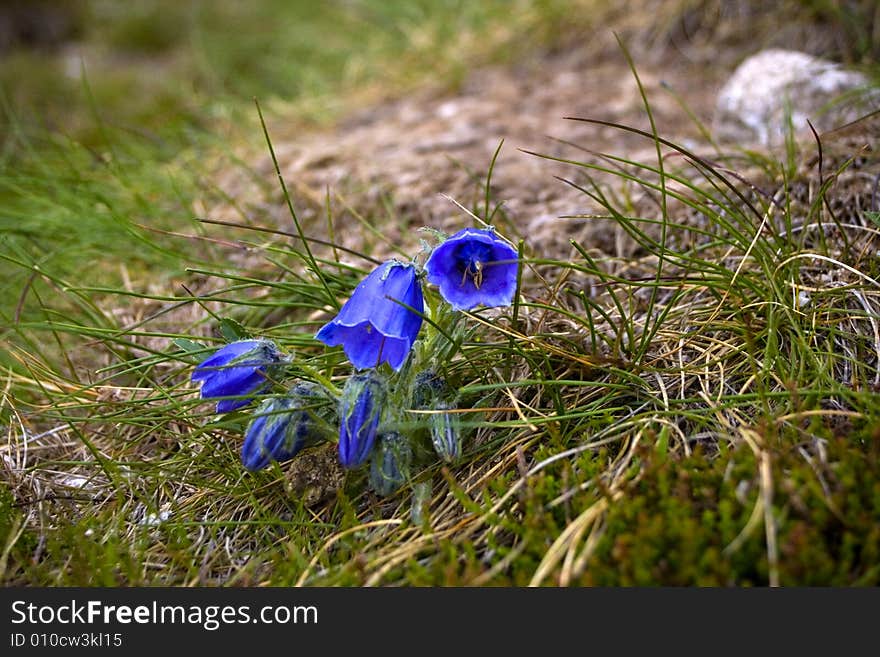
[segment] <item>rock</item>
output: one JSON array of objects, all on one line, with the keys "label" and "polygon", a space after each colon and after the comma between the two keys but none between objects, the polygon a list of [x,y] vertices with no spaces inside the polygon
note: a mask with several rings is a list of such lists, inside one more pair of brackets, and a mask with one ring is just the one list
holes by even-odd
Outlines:
[{"label": "rock", "polygon": [[754,143],[771,148],[783,144],[786,131],[786,114],[789,107],[795,136],[810,136],[808,118],[819,133],[844,125],[880,108],[880,88],[873,86],[864,74],[847,70],[832,62],[814,57],[803,52],[769,49],[751,56],[739,65],[718,95],[713,126],[715,135],[719,140]]},{"label": "rock", "polygon": [[78,3],[67,0],[5,0],[0,3],[0,54],[19,48],[28,49],[55,47],[76,37],[83,26],[83,17],[84,13]]},{"label": "rock", "polygon": [[337,447],[335,443],[329,443],[301,452],[297,457],[286,464],[286,487],[290,496],[303,500],[305,507],[313,507],[325,501],[334,495],[344,484],[345,472],[339,462]]}]

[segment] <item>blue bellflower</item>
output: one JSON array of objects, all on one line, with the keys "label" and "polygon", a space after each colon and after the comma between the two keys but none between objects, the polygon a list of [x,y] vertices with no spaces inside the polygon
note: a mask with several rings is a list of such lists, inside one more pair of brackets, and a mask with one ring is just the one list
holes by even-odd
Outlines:
[{"label": "blue bellflower", "polygon": [[373,370],[364,373],[354,374],[348,380],[343,391],[340,407],[339,447],[339,461],[345,468],[355,468],[364,463],[369,457],[376,439],[381,415],[381,408],[384,403],[386,394],[385,384]]},{"label": "blue bellflower", "polygon": [[413,265],[390,261],[379,266],[360,283],[334,319],[322,327],[315,336],[318,340],[330,346],[342,345],[345,353],[356,369],[373,368],[386,361],[396,372],[401,368],[407,357],[421,327],[424,308],[423,294]]},{"label": "blue bellflower", "polygon": [[512,247],[489,230],[466,228],[451,236],[435,248],[425,264],[428,282],[438,286],[441,296],[456,310],[469,310],[481,304],[488,307],[505,306],[511,305],[516,288],[518,254]]},{"label": "blue bellflower", "polygon": [[295,386],[287,396],[267,399],[256,409],[254,418],[248,426],[241,452],[241,462],[247,470],[256,471],[266,467],[272,460],[281,462],[294,458],[303,448],[330,438],[333,432],[323,416],[321,405],[326,398],[314,384],[300,383]]},{"label": "blue bellflower", "polygon": [[192,381],[202,382],[200,395],[204,399],[212,399],[230,397],[237,398],[221,399],[216,406],[216,412],[226,413],[248,405],[255,395],[265,390],[271,385],[270,378],[276,366],[282,362],[282,355],[272,342],[264,340],[243,340],[228,344],[218,350],[196,367],[191,377]]}]

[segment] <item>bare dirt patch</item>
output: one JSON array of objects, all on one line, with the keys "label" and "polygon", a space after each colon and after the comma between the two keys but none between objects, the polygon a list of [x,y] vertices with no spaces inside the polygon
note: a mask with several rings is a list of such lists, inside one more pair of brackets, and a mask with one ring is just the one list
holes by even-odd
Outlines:
[{"label": "bare dirt patch", "polygon": [[[269,125],[282,172],[295,197],[294,202],[312,237],[327,238],[326,203],[329,194],[337,243],[381,258],[393,243],[411,251],[418,239],[415,229],[425,225],[450,232],[474,223],[449,197],[468,208],[482,209],[486,176],[495,150],[504,142],[492,176],[492,202],[503,204],[502,228],[512,236],[523,236],[545,256],[566,256],[572,238],[611,254],[624,255],[632,247],[608,221],[559,217],[596,211],[584,194],[554,177],[572,178],[574,168],[523,152],[531,151],[555,157],[588,159],[592,156],[578,148],[621,155],[633,160],[656,161],[653,141],[615,129],[569,120],[564,117],[597,118],[651,130],[639,87],[621,51],[597,58],[590,53],[574,51],[527,60],[512,68],[488,68],[475,71],[455,94],[443,94],[431,89],[354,113],[332,131],[293,135],[278,118]],[[716,92],[726,73],[706,64],[668,60],[635,62],[660,135],[690,145],[699,137],[699,128],[680,105],[682,101],[701,122],[710,122]],[[287,227],[291,221],[276,185],[259,189],[236,173],[221,174],[219,186],[237,201],[237,208],[225,204],[203,209],[211,219],[241,221],[238,207]],[[270,156],[261,154],[254,168],[265,181],[275,179]],[[381,239],[353,219],[355,211],[381,232]]]}]

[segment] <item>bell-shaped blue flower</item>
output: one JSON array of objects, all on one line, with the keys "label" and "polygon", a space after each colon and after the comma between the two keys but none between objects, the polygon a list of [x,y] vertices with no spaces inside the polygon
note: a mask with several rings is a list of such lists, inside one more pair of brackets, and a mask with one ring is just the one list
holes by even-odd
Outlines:
[{"label": "bell-shaped blue flower", "polygon": [[413,265],[390,260],[379,266],[360,283],[334,319],[322,327],[315,336],[318,340],[330,346],[342,345],[345,354],[357,369],[373,368],[386,361],[394,370],[399,370],[405,361],[421,327],[424,308],[423,294]]},{"label": "bell-shaped blue flower", "polygon": [[264,340],[242,340],[225,345],[197,366],[191,377],[192,381],[202,382],[200,395],[204,399],[224,398],[217,403],[216,408],[218,413],[230,412],[249,404],[255,395],[267,389],[270,385],[270,379],[279,363],[283,360],[282,354],[272,342]]},{"label": "bell-shaped blue flower", "polygon": [[407,440],[397,432],[389,432],[379,436],[377,446],[372,455],[369,478],[370,487],[379,495],[384,497],[390,495],[402,486],[408,478],[412,459],[412,450]]},{"label": "bell-shaped blue flower", "polygon": [[266,467],[272,460],[280,462],[293,458],[305,447],[330,439],[334,432],[327,419],[328,413],[333,413],[328,396],[317,385],[309,383],[299,383],[286,396],[266,399],[257,409],[254,417],[248,426],[241,452],[241,462],[247,470],[256,471]]},{"label": "bell-shaped blue flower", "polygon": [[348,380],[343,391],[340,405],[339,452],[340,463],[347,468],[355,468],[362,464],[369,458],[377,436],[382,410],[386,396],[386,387],[384,381],[373,371],[352,375]]},{"label": "bell-shaped blue flower", "polygon": [[518,261],[517,251],[490,230],[466,228],[453,235],[435,248],[425,264],[428,282],[438,286],[441,296],[456,310],[469,310],[481,304],[488,307],[511,305],[516,290]]}]

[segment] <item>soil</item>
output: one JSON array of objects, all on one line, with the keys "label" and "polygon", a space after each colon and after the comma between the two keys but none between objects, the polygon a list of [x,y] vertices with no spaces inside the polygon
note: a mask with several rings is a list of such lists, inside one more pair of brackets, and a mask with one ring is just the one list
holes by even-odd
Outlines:
[{"label": "soil", "polygon": [[[493,220],[510,239],[522,237],[538,247],[538,255],[566,257],[572,238],[613,255],[625,255],[633,246],[607,221],[563,216],[597,212],[587,195],[553,176],[584,182],[578,168],[531,154],[596,161],[587,151],[611,153],[634,161],[657,162],[654,141],[614,128],[570,120],[565,117],[594,118],[652,130],[639,86],[621,51],[595,58],[594,50],[539,56],[511,68],[494,67],[474,71],[454,94],[429,88],[404,98],[357,111],[332,130],[310,134],[292,134],[277,117],[269,127],[282,172],[310,237],[327,238],[326,201],[329,194],[337,244],[382,258],[396,244],[413,254],[421,235],[415,229],[424,226],[451,232],[475,223],[459,205],[484,216],[485,181],[494,153],[504,140],[491,179],[492,205],[503,204]],[[701,133],[688,111],[702,123],[710,123],[716,94],[728,72],[712,65],[667,57],[662,61],[636,61],[637,72],[646,93],[659,135],[692,147]],[[254,168],[261,179],[275,183],[268,197],[237,172],[221,176],[220,188],[261,222],[268,219],[286,228],[292,224],[277,185],[269,154],[260,156]],[[215,220],[242,221],[238,209],[224,204],[196,209]],[[380,240],[362,226],[350,227],[354,211],[382,230]]]}]

